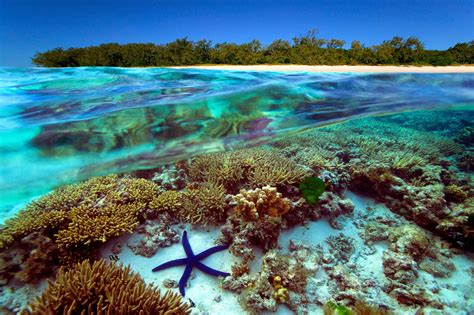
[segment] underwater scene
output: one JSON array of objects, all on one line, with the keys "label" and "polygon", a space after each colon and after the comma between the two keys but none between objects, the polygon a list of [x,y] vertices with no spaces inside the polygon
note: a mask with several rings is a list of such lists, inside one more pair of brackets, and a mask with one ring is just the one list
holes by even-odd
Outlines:
[{"label": "underwater scene", "polygon": [[83,67],[75,68],[4,68],[0,68],[0,314],[453,314],[474,314],[474,73],[343,73],[265,72],[187,69]]}]

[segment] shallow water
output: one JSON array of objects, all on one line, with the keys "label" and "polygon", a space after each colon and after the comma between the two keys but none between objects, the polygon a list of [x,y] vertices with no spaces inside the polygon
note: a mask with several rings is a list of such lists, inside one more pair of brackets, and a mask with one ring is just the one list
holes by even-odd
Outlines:
[{"label": "shallow water", "polygon": [[[447,314],[472,314],[474,310],[473,274],[474,198],[474,74],[269,73],[195,70],[93,68],[57,69],[3,69],[0,75],[0,313],[17,313],[45,291],[46,280],[53,281],[59,266],[84,258],[123,262],[140,275],[147,284],[180,292],[169,283],[180,280],[184,266],[153,272],[155,266],[183,256],[182,236],[186,228],[193,249],[196,253],[223,242],[231,247],[207,258],[204,264],[227,273],[248,263],[249,272],[221,280],[196,270],[187,283],[185,302],[193,303],[192,314],[288,314],[293,313],[323,314],[323,305],[330,301],[353,308],[356,300],[396,314],[440,313]],[[125,177],[114,177],[49,195],[22,212],[25,202],[60,185],[115,172],[126,172]],[[305,176],[317,176],[325,182],[325,191],[313,206],[304,201],[298,188]],[[266,198],[257,221],[242,216],[235,201],[239,193],[256,205],[252,197]],[[282,278],[291,294],[276,302],[276,276]],[[287,213],[272,215],[262,212],[275,201],[272,210],[290,209]],[[226,151],[177,163],[172,162],[214,151]],[[122,214],[134,204],[140,209],[132,217]],[[267,199],[268,190],[256,188],[269,185],[277,195]],[[306,285],[292,285],[294,277]],[[165,192],[178,199],[164,199]],[[224,235],[233,235],[233,240],[223,240]],[[150,171],[128,173],[142,168]],[[230,150],[259,146],[255,149]],[[4,225],[3,220],[16,216]]]},{"label": "shallow water", "polygon": [[6,209],[44,193],[61,184],[74,182],[96,175],[144,169],[198,154],[266,143],[277,138],[303,132],[316,127],[358,117],[393,113],[410,110],[468,107],[474,104],[474,74],[380,74],[348,73],[286,73],[185,70],[154,68],[137,69],[84,67],[56,69],[28,68],[0,68],[0,209]]}]

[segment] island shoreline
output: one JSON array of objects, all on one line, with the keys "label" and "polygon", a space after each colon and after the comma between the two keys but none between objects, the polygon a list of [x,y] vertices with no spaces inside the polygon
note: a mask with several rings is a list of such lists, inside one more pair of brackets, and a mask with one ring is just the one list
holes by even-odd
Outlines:
[{"label": "island shoreline", "polygon": [[320,65],[315,66],[311,65],[197,65],[193,66],[172,66],[166,68],[177,69],[189,69],[212,70],[250,71],[286,72],[349,72],[372,73],[474,73],[474,65],[458,66],[380,66],[354,65],[340,65],[336,66]]}]

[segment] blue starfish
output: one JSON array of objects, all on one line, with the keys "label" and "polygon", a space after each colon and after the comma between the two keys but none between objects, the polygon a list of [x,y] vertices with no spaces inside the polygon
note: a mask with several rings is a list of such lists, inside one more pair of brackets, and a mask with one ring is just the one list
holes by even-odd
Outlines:
[{"label": "blue starfish", "polygon": [[185,252],[188,258],[183,258],[169,261],[158,266],[152,269],[153,273],[154,272],[181,265],[186,265],[184,272],[182,276],[179,281],[179,290],[182,296],[185,296],[185,287],[188,280],[191,274],[193,268],[196,267],[203,272],[216,277],[220,276],[225,277],[231,275],[228,273],[219,271],[215,269],[209,267],[200,262],[200,261],[217,252],[224,250],[228,248],[226,245],[216,246],[210,248],[196,255],[193,252],[188,239],[186,230],[183,234],[182,244]]}]

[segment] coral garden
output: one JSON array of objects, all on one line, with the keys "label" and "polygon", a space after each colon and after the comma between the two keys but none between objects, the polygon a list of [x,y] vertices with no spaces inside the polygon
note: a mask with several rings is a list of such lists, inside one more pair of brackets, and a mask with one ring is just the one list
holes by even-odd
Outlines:
[{"label": "coral garden", "polygon": [[[474,145],[472,135],[474,115],[471,111],[438,112],[434,111],[368,118],[325,127],[260,147],[201,155],[169,165],[131,173],[92,178],[84,182],[61,187],[29,204],[0,228],[0,275],[2,311],[27,314],[178,314],[199,313],[198,308],[170,290],[163,294],[127,267],[103,261],[105,248],[112,248],[107,254],[119,256],[123,250],[150,259],[159,255],[163,248],[179,243],[182,230],[187,226],[197,231],[217,230],[216,244],[229,246],[228,276],[217,281],[219,289],[235,296],[242,309],[251,314],[281,311],[303,314],[313,313],[336,314],[422,314],[430,312],[466,314],[474,312],[474,294],[445,281],[463,271],[473,284],[474,268],[472,262],[462,271],[456,255],[471,255],[474,248],[474,192],[472,178]],[[295,231],[311,231],[315,240],[323,228],[332,233],[318,242],[291,238]],[[236,131],[243,122],[230,121],[223,127],[209,125],[206,132],[219,134]],[[16,301],[11,290],[19,292],[26,287],[34,288],[36,294],[28,294],[29,303]],[[361,209],[359,197],[373,198],[374,204]],[[455,290],[461,298],[451,303],[445,294]],[[177,286],[175,280],[160,278],[169,289]]]}]

